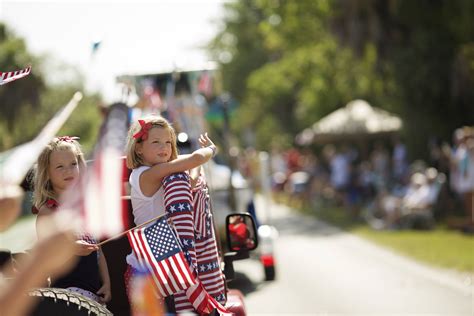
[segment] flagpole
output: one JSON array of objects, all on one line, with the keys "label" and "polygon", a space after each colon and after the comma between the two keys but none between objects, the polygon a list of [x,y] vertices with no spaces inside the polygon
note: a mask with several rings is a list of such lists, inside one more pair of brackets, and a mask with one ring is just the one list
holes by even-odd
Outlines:
[{"label": "flagpole", "polygon": [[113,237],[107,239],[95,245],[100,246],[108,242],[116,239],[126,234],[130,231],[136,229],[137,229],[154,221],[166,215],[167,214],[162,214],[137,226],[129,229]]}]

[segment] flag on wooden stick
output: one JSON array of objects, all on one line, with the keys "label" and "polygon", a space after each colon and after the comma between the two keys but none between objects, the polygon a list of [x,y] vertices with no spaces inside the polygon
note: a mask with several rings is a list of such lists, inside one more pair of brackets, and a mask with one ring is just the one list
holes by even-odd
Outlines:
[{"label": "flag on wooden stick", "polygon": [[163,297],[165,297],[186,289],[197,283],[188,265],[181,249],[165,218],[161,217],[151,226],[131,230],[127,235],[131,246],[141,266],[150,272],[153,278],[158,293]]},{"label": "flag on wooden stick", "polygon": [[101,127],[98,141],[94,150],[93,160],[78,188],[71,188],[65,193],[62,208],[80,212],[81,224],[83,230],[98,239],[114,236],[123,232],[128,225],[127,201],[121,198],[125,193],[123,181],[128,171],[124,164],[123,154],[128,126],[128,107],[122,103],[116,103],[109,108],[108,114]]},{"label": "flag on wooden stick", "polygon": [[28,66],[27,68],[16,71],[4,72],[0,72],[0,85],[3,85],[16,80],[24,77],[30,74],[31,70],[31,66]]}]

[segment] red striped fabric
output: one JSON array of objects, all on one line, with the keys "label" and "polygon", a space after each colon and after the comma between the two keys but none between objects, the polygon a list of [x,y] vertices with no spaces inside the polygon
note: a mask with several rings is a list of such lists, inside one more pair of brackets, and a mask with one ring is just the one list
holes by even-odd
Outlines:
[{"label": "red striped fabric", "polygon": [[196,186],[193,190],[194,201],[199,200],[205,202],[201,204],[201,208],[196,209],[195,225],[201,227],[201,233],[197,232],[195,247],[198,265],[197,270],[198,278],[202,283],[207,292],[218,301],[224,305],[226,301],[226,296],[225,279],[221,269],[221,264],[216,239],[213,222],[212,215],[210,208],[211,204],[206,181],[204,175],[200,175]]},{"label": "red striped fabric", "polygon": [[[217,247],[210,223],[211,218],[210,216],[200,224],[210,231],[204,238],[200,233],[197,233],[195,221],[206,219],[206,216],[196,215],[192,205],[198,203],[202,203],[208,207],[200,209],[210,214],[208,209],[209,203],[205,201],[207,195],[200,191],[201,201],[192,200],[190,183],[188,174],[181,173],[170,176],[164,179],[163,184],[164,191],[165,209],[168,216],[172,221],[182,245],[187,261],[194,273],[198,277],[197,284],[190,287],[186,290],[175,294],[175,304],[177,313],[196,311],[201,314],[209,313],[213,310],[217,308],[220,314],[226,315],[231,315],[214,297],[218,298],[221,301],[225,302],[225,291],[224,280],[221,272],[219,259],[217,253]],[[198,190],[194,190],[194,199]]]},{"label": "red striped fabric", "polygon": [[30,74],[31,70],[31,66],[21,70],[16,71],[4,72],[0,72],[0,85],[4,85],[5,84],[24,77]]},{"label": "red striped fabric", "polygon": [[210,200],[207,186],[203,177],[201,175],[198,179],[196,186],[192,189],[193,199],[193,204],[194,210],[193,217],[196,233],[201,236],[204,237],[211,235],[211,231],[208,229],[206,229],[206,218],[210,216]]}]

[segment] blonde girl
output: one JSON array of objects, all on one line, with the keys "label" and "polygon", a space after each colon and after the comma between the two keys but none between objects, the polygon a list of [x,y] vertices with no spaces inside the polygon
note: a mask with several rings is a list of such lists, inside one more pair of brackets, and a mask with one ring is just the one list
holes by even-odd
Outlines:
[{"label": "blonde girl", "polygon": [[[198,141],[202,147],[187,155],[178,155],[175,131],[167,120],[160,116],[148,116],[132,124],[129,130],[127,142],[126,157],[127,167],[132,170],[129,180],[131,187],[131,199],[135,224],[140,225],[160,215],[165,214],[164,191],[161,183],[165,177],[197,167],[208,161],[216,154],[217,148],[206,134],[200,136]],[[141,268],[135,256],[132,252],[126,259],[129,266],[125,275],[125,282],[128,294],[130,292],[129,286],[134,273]],[[168,312],[174,311],[173,300],[167,298]]]},{"label": "blonde girl", "polygon": [[152,115],[133,123],[129,130],[126,151],[127,155],[126,160],[127,167],[132,170],[130,177],[132,206],[135,224],[139,225],[159,215],[164,214],[164,209],[162,181],[165,177],[174,173],[181,172],[192,169],[201,165],[208,161],[216,154],[217,148],[206,134],[200,136],[198,141],[202,147],[187,155],[178,155],[175,131],[165,118]]},{"label": "blonde girl", "polygon": [[[43,224],[48,216],[56,211],[59,205],[59,201],[65,191],[79,180],[80,175],[86,166],[83,153],[76,137],[63,136],[53,139],[46,147],[39,156],[36,167],[34,183],[33,212],[38,215],[36,225],[38,238],[43,238],[48,235],[47,227]],[[111,297],[110,279],[105,258],[100,249],[90,236],[84,235],[77,239],[75,253],[78,257],[78,262],[71,272],[61,278],[52,281],[52,287],[65,288],[79,293],[101,303],[109,301]]]}]

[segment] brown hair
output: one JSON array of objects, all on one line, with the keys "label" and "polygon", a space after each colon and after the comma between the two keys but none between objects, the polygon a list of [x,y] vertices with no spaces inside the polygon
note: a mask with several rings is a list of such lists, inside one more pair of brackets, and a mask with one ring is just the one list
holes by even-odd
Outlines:
[{"label": "brown hair", "polygon": [[[142,142],[141,138],[135,138],[132,136],[140,131],[142,128],[138,121],[133,122],[129,129],[127,138],[126,155],[126,164],[129,169],[134,169],[144,165],[142,158],[137,154],[136,149],[136,144]],[[172,141],[172,151],[170,159],[171,160],[177,159],[178,153],[175,130],[167,120],[161,116],[155,115],[151,115],[144,118],[140,118],[146,123],[151,123],[151,129],[156,127],[168,129],[170,133]]]},{"label": "brown hair", "polygon": [[48,169],[49,168],[51,153],[55,151],[68,150],[74,154],[78,162],[79,167],[81,171],[85,169],[86,164],[84,159],[84,155],[80,145],[77,141],[69,137],[57,137],[52,140],[44,149],[38,158],[34,174],[34,190],[33,203],[35,207],[39,209],[48,199],[57,199],[58,197],[53,190],[50,180]]}]

